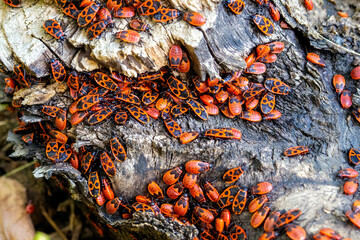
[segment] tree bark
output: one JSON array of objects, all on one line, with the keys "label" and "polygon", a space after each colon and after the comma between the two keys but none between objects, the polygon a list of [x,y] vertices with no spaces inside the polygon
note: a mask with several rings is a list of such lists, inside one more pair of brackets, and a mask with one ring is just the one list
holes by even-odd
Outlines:
[{"label": "tree bark", "polygon": [[[310,234],[324,227],[333,228],[345,237],[356,239],[360,231],[347,221],[343,211],[350,209],[354,197],[344,195],[341,188],[343,181],[334,177],[337,171],[348,166],[348,150],[353,147],[358,148],[360,144],[360,127],[349,111],[342,109],[332,86],[332,76],[342,74],[346,79],[346,87],[354,93],[353,102],[360,107],[359,83],[350,78],[350,71],[359,64],[360,3],[356,0],[340,1],[314,1],[314,11],[307,11],[300,0],[273,0],[284,19],[292,28],[286,31],[275,22],[275,34],[267,37],[259,31],[250,19],[250,15],[261,14],[270,18],[266,8],[253,1],[246,1],[245,11],[239,15],[232,14],[222,2],[209,0],[193,1],[170,0],[166,3],[174,8],[201,12],[207,18],[207,22],[202,28],[195,28],[181,20],[168,24],[156,24],[148,18],[143,18],[152,24],[150,33],[141,33],[141,45],[123,44],[113,36],[117,31],[128,28],[129,19],[114,19],[115,27],[105,31],[98,40],[88,40],[85,30],[78,28],[76,22],[63,16],[53,2],[25,1],[19,9],[11,8],[1,3],[0,60],[5,69],[11,71],[16,63],[21,63],[32,76],[45,77],[51,76],[49,58],[56,56],[69,68],[82,72],[104,68],[118,71],[130,77],[149,71],[156,71],[168,64],[167,55],[170,47],[174,44],[184,45],[190,56],[193,71],[204,80],[210,76],[218,77],[223,72],[243,70],[246,66],[244,59],[256,46],[274,41],[285,42],[285,48],[275,63],[267,64],[267,71],[261,75],[248,76],[250,81],[263,83],[266,78],[279,78],[292,87],[290,95],[276,98],[276,108],[282,112],[282,117],[278,120],[253,123],[237,119],[233,120],[220,115],[201,121],[189,115],[176,120],[184,131],[203,131],[212,128],[233,127],[242,131],[242,141],[228,141],[203,139],[184,145],[168,135],[162,122],[153,120],[145,126],[131,119],[125,126],[117,126],[111,120],[92,126],[82,123],[68,130],[67,134],[76,138],[77,146],[90,145],[109,149],[109,140],[114,132],[123,140],[126,146],[128,159],[122,163],[116,163],[117,173],[111,180],[115,193],[129,199],[147,193],[147,183],[151,181],[161,182],[161,176],[166,170],[183,164],[189,160],[198,159],[210,162],[215,167],[206,175],[220,191],[226,188],[220,177],[228,169],[245,164],[248,168],[237,184],[250,187],[261,181],[273,182],[274,188],[270,196],[272,210],[287,210],[298,208],[304,213],[297,222]],[[52,175],[59,175],[68,180],[72,198],[82,201],[95,210],[103,221],[121,230],[116,232],[118,239],[131,239],[129,233],[141,239],[191,239],[199,232],[192,226],[185,227],[162,217],[140,214],[129,220],[122,220],[106,213],[104,207],[97,206],[87,189],[87,179],[67,164],[48,164],[44,151],[39,151],[34,147],[23,147],[19,136],[9,135],[9,140],[17,142],[16,156],[35,156],[43,165],[35,170],[35,176],[48,178]],[[42,120],[41,104],[65,107],[71,105],[65,84],[54,83],[46,86],[38,85],[30,89],[23,89],[15,93],[14,99],[23,97],[24,121]],[[42,27],[43,22],[50,18],[58,18],[61,22],[67,38],[63,43],[51,40]],[[241,225],[247,232],[249,239],[256,239],[262,234],[262,230],[251,228],[250,223],[251,215],[246,210],[239,216],[233,215],[232,221]],[[301,157],[290,158],[283,155],[284,149],[298,145],[309,146],[311,154]],[[326,67],[320,67],[306,61],[307,52],[316,52],[326,61]],[[351,17],[340,18],[336,11],[347,11]],[[192,76],[180,73],[179,78],[188,83]],[[355,198],[360,197],[357,191]]]}]

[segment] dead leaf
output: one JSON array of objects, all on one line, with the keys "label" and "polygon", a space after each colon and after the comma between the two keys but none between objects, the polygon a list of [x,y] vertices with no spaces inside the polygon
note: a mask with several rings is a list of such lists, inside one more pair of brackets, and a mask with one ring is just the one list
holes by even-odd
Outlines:
[{"label": "dead leaf", "polygon": [[25,211],[25,207],[27,200],[26,195],[26,191],[25,187],[15,180],[9,178],[1,177],[0,182],[0,239],[13,240],[31,240],[34,238],[35,232],[33,224],[29,215]]}]

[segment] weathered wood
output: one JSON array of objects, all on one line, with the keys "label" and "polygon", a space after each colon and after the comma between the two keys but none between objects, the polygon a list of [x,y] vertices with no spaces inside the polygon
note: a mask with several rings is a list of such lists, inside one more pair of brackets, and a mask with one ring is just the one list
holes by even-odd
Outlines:
[{"label": "weathered wood", "polygon": [[[15,62],[23,64],[35,75],[39,77],[50,75],[48,60],[44,55],[53,57],[53,51],[67,66],[80,71],[89,71],[102,67],[117,70],[131,77],[146,71],[154,71],[167,64],[167,53],[172,44],[181,43],[189,52],[193,69],[204,79],[208,76],[218,76],[221,71],[240,70],[245,67],[244,58],[259,44],[279,40],[285,43],[285,49],[263,75],[249,77],[253,81],[263,82],[268,76],[282,79],[292,87],[292,92],[287,96],[277,98],[276,109],[282,110],[282,117],[275,121],[263,121],[259,123],[251,123],[240,120],[231,120],[219,115],[204,121],[195,119],[189,115],[177,121],[185,131],[203,131],[210,128],[233,127],[240,129],[243,135],[242,141],[226,141],[201,139],[184,146],[167,134],[162,121],[153,121],[145,126],[133,120],[123,126],[116,126],[110,121],[94,126],[80,124],[67,132],[77,139],[77,145],[94,145],[106,149],[113,131],[126,142],[128,159],[122,163],[116,163],[117,175],[111,179],[116,194],[132,199],[136,194],[146,194],[146,183],[154,180],[159,182],[164,171],[192,159],[201,159],[214,164],[214,170],[207,174],[207,178],[216,179],[215,186],[222,190],[225,185],[220,178],[227,169],[245,164],[248,168],[238,184],[248,187],[265,180],[273,183],[274,189],[271,195],[272,209],[286,209],[299,208],[304,213],[298,221],[310,233],[314,233],[324,226],[334,228],[344,236],[356,239],[359,231],[347,222],[343,212],[349,208],[354,199],[342,194],[341,186],[343,182],[335,178],[335,173],[341,168],[347,167],[347,150],[360,145],[359,135],[360,131],[359,123],[349,116],[350,112],[341,109],[330,81],[335,74],[343,74],[346,78],[348,88],[354,92],[359,91],[359,84],[349,78],[349,74],[352,68],[359,64],[359,4],[356,0],[325,2],[314,1],[315,9],[308,13],[300,1],[273,0],[282,15],[294,30],[283,30],[276,24],[276,33],[269,37],[262,34],[249,19],[250,15],[267,10],[253,1],[246,1],[245,11],[239,16],[231,14],[223,4],[213,1],[173,1],[168,4],[174,7],[202,12],[207,18],[207,23],[200,29],[193,28],[182,20],[167,25],[151,24],[151,34],[141,33],[142,43],[136,46],[121,43],[113,36],[118,30],[127,28],[128,20],[115,19],[115,28],[106,32],[100,39],[88,41],[85,30],[78,29],[74,21],[64,18],[65,33],[69,39],[62,45],[55,41],[48,41],[48,36],[43,33],[42,24],[45,19],[60,16],[59,11],[54,4],[45,5],[41,2],[31,1],[24,3],[21,11],[1,5],[0,11],[2,18],[0,43],[1,47],[0,61],[10,70]],[[148,216],[126,221],[118,221],[105,213],[104,207],[96,207],[87,190],[86,180],[78,173],[61,165],[39,167],[35,173],[37,177],[59,174],[66,177],[75,187],[71,196],[97,209],[99,216],[107,222],[122,229],[122,239],[128,238],[131,231],[139,233],[145,229],[151,229],[143,238],[191,239],[195,232],[193,228],[182,229],[178,224]],[[38,104],[48,102],[48,97],[55,90],[59,96],[65,87],[56,83],[40,90],[36,99],[26,90],[19,91],[14,97],[24,97],[27,105],[23,108],[28,115],[42,117]],[[251,239],[257,239],[262,232],[250,226],[250,214],[245,211],[238,217],[233,217],[233,221],[241,224],[247,231]],[[294,145],[307,145],[312,153],[301,157],[290,158],[283,156],[283,150]],[[306,56],[314,47],[328,65],[324,68],[318,67],[306,61]],[[71,103],[64,97],[50,99],[50,103],[63,108]],[[353,18],[342,19],[336,14],[337,10],[350,11]],[[360,96],[356,94],[353,101],[359,105]],[[37,157],[45,161],[44,153],[37,153]],[[180,75],[182,79],[187,80],[186,75]],[[350,5],[358,7],[352,11]],[[13,26],[19,26],[15,32]]]}]

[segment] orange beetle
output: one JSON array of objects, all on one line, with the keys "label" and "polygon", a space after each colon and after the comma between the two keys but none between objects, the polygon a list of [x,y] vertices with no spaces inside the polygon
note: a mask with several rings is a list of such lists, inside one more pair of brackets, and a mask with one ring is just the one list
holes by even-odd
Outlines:
[{"label": "orange beetle", "polygon": [[150,194],[157,198],[162,199],[164,196],[162,191],[158,184],[155,182],[153,181],[148,184],[148,190]]},{"label": "orange beetle", "polygon": [[267,215],[270,210],[271,209],[267,206],[265,205],[256,212],[253,215],[250,222],[251,222],[251,226],[255,228],[259,227],[265,219]]},{"label": "orange beetle", "polygon": [[261,195],[269,193],[273,188],[272,184],[268,182],[261,182],[255,185],[255,186],[251,188],[250,192],[253,194]]},{"label": "orange beetle", "polygon": [[304,4],[308,11],[309,9],[309,11],[313,10],[313,4],[312,0],[304,0]]},{"label": "orange beetle", "polygon": [[315,64],[317,64],[324,67],[325,65],[325,61],[320,58],[320,56],[314,53],[308,53],[306,59]]},{"label": "orange beetle", "polygon": [[196,184],[197,178],[198,175],[196,174],[186,173],[183,178],[183,184],[185,188],[191,188]]},{"label": "orange beetle", "polygon": [[182,172],[182,167],[176,167],[166,172],[163,176],[163,181],[168,185],[172,185],[176,183],[180,177],[180,176]]},{"label": "orange beetle", "polygon": [[212,166],[211,164],[197,160],[190,160],[192,161],[188,161],[185,165],[185,170],[189,173],[196,174],[200,174],[198,173],[204,172],[210,169]]},{"label": "orange beetle", "polygon": [[189,198],[187,194],[183,194],[175,204],[174,207],[174,212],[180,216],[184,216],[187,212],[189,207]]},{"label": "orange beetle", "polygon": [[214,218],[213,214],[209,211],[206,209],[196,206],[194,210],[194,214],[195,212],[196,216],[198,216],[200,220],[206,223],[210,223],[213,222]]},{"label": "orange beetle", "polygon": [[266,195],[262,195],[258,197],[253,199],[249,204],[248,207],[249,212],[252,213],[256,211],[264,205],[268,200],[268,199]]}]

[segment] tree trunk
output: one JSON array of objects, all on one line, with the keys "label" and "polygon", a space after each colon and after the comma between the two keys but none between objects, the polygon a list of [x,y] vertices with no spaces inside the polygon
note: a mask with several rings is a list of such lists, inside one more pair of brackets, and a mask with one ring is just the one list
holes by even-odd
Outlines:
[{"label": "tree trunk", "polygon": [[[66,130],[67,135],[76,138],[76,146],[94,146],[109,150],[109,140],[114,133],[125,142],[128,159],[123,163],[116,162],[117,175],[110,179],[116,195],[132,201],[136,195],[147,195],[147,182],[157,181],[164,190],[166,185],[160,180],[164,172],[189,160],[197,159],[212,163],[213,169],[206,175],[220,191],[226,188],[221,175],[228,169],[242,165],[248,168],[237,184],[250,187],[261,181],[269,181],[275,186],[270,196],[272,210],[287,210],[299,208],[303,213],[298,222],[310,234],[318,232],[323,227],[333,228],[345,237],[357,239],[360,231],[345,218],[344,211],[349,210],[353,201],[353,196],[343,195],[342,188],[343,181],[334,177],[340,169],[348,167],[348,149],[360,146],[360,125],[351,115],[349,110],[342,109],[332,85],[332,76],[342,74],[346,79],[346,86],[353,94],[354,105],[360,106],[359,84],[350,78],[350,71],[359,64],[360,3],[356,0],[340,1],[314,1],[314,10],[308,11],[299,0],[273,0],[291,29],[283,29],[275,21],[275,34],[267,36],[260,32],[251,19],[251,15],[260,14],[271,19],[265,6],[261,6],[254,1],[245,1],[246,7],[242,14],[236,15],[229,11],[225,4],[211,0],[192,1],[170,0],[166,3],[171,7],[186,11],[198,11],[208,19],[204,26],[196,28],[181,20],[168,24],[157,24],[148,17],[142,18],[151,24],[150,32],[141,33],[141,42],[137,44],[126,44],[115,38],[116,32],[128,28],[129,19],[114,19],[115,27],[104,32],[99,39],[89,40],[86,35],[86,30],[78,27],[76,21],[64,16],[54,2],[30,1],[23,2],[21,8],[12,8],[1,2],[0,61],[7,71],[11,71],[16,63],[23,65],[28,73],[37,78],[51,76],[49,58],[57,57],[70,69],[85,72],[101,69],[115,70],[130,77],[135,77],[140,73],[156,71],[168,64],[168,51],[173,44],[182,45],[189,54],[193,73],[174,75],[189,85],[196,73],[203,81],[208,77],[219,77],[221,72],[242,71],[246,66],[244,59],[258,45],[275,41],[285,42],[285,48],[275,63],[267,64],[267,71],[260,75],[247,75],[250,81],[263,83],[268,78],[277,78],[287,83],[292,89],[290,95],[277,97],[276,108],[282,112],[282,117],[277,120],[254,123],[237,118],[229,119],[222,115],[212,116],[205,122],[189,114],[176,120],[183,130],[201,132],[213,128],[233,127],[242,131],[242,140],[227,141],[202,138],[183,146],[168,134],[161,120],[151,120],[145,126],[132,119],[123,126],[115,125],[112,120],[91,126],[83,122]],[[36,177],[62,176],[69,181],[71,197],[95,209],[101,220],[121,230],[115,233],[119,239],[130,239],[130,233],[140,239],[192,239],[201,230],[191,226],[186,227],[163,217],[144,214],[135,214],[133,219],[126,220],[108,214],[104,207],[99,207],[88,192],[87,179],[78,171],[67,164],[51,164],[44,151],[32,146],[23,146],[20,136],[9,134],[9,140],[17,142],[16,156],[36,157],[42,165],[34,171]],[[71,102],[66,84],[53,83],[48,85],[40,84],[28,89],[21,89],[14,94],[14,99],[23,98],[21,109],[24,113],[23,121],[38,121],[45,118],[41,112],[42,104],[68,108]],[[44,32],[42,25],[50,17],[60,21],[66,35],[65,42],[50,40],[50,36]],[[249,239],[257,239],[263,231],[250,226],[251,214],[245,211],[239,216],[232,215],[232,221],[246,229]],[[304,144],[310,148],[310,154],[299,157],[290,158],[283,155],[285,148]],[[308,52],[317,52],[326,63],[326,68],[315,65],[305,60]],[[347,11],[351,17],[340,18],[336,11]]]}]

